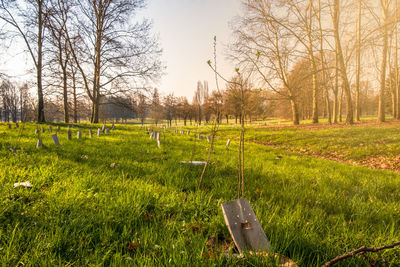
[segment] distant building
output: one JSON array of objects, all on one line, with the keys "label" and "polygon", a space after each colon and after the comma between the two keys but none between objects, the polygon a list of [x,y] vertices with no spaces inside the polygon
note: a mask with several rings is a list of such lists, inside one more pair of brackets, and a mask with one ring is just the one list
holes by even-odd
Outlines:
[{"label": "distant building", "polygon": [[117,122],[121,121],[125,121],[129,119],[133,119],[137,118],[137,114],[136,110],[135,103],[128,98],[115,96],[113,97],[101,96],[100,98],[99,117],[100,121],[104,121],[111,120]]}]

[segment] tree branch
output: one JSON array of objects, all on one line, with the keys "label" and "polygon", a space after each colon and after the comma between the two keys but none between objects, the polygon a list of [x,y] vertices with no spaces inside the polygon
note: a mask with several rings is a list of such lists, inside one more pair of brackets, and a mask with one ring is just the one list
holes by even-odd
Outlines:
[{"label": "tree branch", "polygon": [[400,241],[393,243],[392,244],[379,247],[367,247],[363,246],[346,254],[339,256],[324,264],[320,267],[325,267],[330,266],[338,262],[347,258],[353,257],[358,254],[366,252],[373,252],[377,253],[382,250],[389,249],[393,248],[400,245]]}]

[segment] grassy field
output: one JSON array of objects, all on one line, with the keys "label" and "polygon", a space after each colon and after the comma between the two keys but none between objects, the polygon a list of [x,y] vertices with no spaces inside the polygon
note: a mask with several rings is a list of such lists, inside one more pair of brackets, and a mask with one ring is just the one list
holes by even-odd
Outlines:
[{"label": "grassy field", "polygon": [[[51,140],[47,124],[45,133],[41,135],[45,147],[36,150],[35,124],[26,124],[17,129],[8,129],[6,124],[0,124],[0,259],[3,266],[77,266],[130,265],[153,266],[177,265],[210,266],[260,266],[273,263],[268,259],[249,255],[245,258],[224,257],[224,253],[236,253],[221,211],[221,203],[237,198],[237,145],[238,129],[232,126],[221,127],[211,165],[207,171],[203,190],[197,189],[202,167],[180,165],[181,160],[190,160],[194,150],[193,160],[203,160],[207,157],[208,141],[194,141],[196,128],[190,127],[191,135],[174,134],[174,129],[162,130],[161,148],[138,126],[117,125],[117,129],[106,135],[88,137],[89,125],[77,125],[73,129],[73,140],[68,141],[65,124],[58,134],[62,146],[56,147]],[[317,266],[337,256],[362,246],[379,246],[400,240],[400,175],[393,171],[368,168],[316,157],[310,154],[338,153],[347,160],[361,160],[377,156],[395,156],[400,150],[399,125],[340,128],[274,127],[251,127],[246,130],[247,143],[245,176],[246,182],[246,194],[275,252],[291,258],[300,266]],[[400,249],[393,249],[368,256],[368,260],[383,265],[400,266]],[[337,266],[366,265],[368,261],[361,256],[340,262]],[[13,183],[27,181],[33,184],[32,188],[13,188]],[[197,130],[206,136],[210,128],[206,126]],[[83,139],[76,139],[76,130],[83,131]],[[228,137],[233,140],[229,149],[224,148]]]}]

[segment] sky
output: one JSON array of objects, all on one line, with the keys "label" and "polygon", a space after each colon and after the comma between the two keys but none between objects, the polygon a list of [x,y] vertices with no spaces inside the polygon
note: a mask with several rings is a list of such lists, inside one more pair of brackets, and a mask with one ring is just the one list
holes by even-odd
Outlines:
[{"label": "sky", "polygon": [[159,36],[160,44],[163,50],[163,54],[162,59],[166,67],[165,74],[156,86],[159,90],[165,94],[173,92],[175,96],[187,96],[189,101],[191,101],[198,81],[208,81],[210,89],[215,89],[215,77],[213,72],[207,63],[208,59],[213,60],[213,37],[217,36],[217,66],[219,70],[225,77],[229,78],[233,75],[235,67],[230,61],[226,59],[226,45],[228,45],[232,37],[232,32],[229,25],[230,21],[240,12],[240,0],[148,0],[148,4],[146,9],[139,14],[153,20],[153,32]]}]

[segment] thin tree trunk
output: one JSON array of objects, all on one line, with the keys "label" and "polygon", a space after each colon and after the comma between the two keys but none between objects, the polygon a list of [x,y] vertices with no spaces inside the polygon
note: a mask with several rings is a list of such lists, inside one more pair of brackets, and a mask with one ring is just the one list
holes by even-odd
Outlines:
[{"label": "thin tree trunk", "polygon": [[38,1],[38,38],[37,57],[38,55],[37,62],[37,82],[38,104],[38,123],[44,123],[45,121],[44,106],[44,101],[42,83],[42,42],[43,36],[42,36],[44,24],[43,19],[43,1]]},{"label": "thin tree trunk", "polygon": [[292,116],[293,124],[295,125],[299,125],[299,115],[298,108],[297,104],[293,98],[291,98],[290,101],[292,112]]},{"label": "thin tree trunk", "polygon": [[343,97],[344,93],[343,86],[341,86],[340,91],[339,105],[338,109],[339,115],[339,121],[342,122],[343,105]]},{"label": "thin tree trunk", "polygon": [[73,91],[73,100],[74,104],[73,117],[74,123],[77,123],[78,116],[77,113],[77,101],[76,84],[76,73],[74,68],[72,71],[72,75]]},{"label": "thin tree trunk", "polygon": [[346,71],[346,67],[344,61],[343,53],[342,51],[339,33],[339,27],[340,9],[339,0],[334,0],[334,13],[333,17],[334,33],[335,38],[336,50],[338,56],[339,70],[341,75],[342,81],[342,88],[346,96],[346,123],[351,124],[354,122],[353,117],[353,109],[351,93],[350,86],[347,75]]},{"label": "thin tree trunk", "polygon": [[388,2],[385,2],[382,7],[383,25],[383,34],[382,39],[383,37],[382,57],[380,73],[380,91],[379,95],[378,112],[378,122],[384,122],[385,120],[385,102],[384,95],[385,91],[386,71],[387,60],[388,40],[387,18],[387,7],[385,7],[387,3]]},{"label": "thin tree trunk", "polygon": [[394,85],[395,91],[395,106],[396,104],[395,112],[395,117],[396,119],[400,119],[400,93],[399,78],[399,74],[398,67],[399,69],[398,62],[398,24],[398,1],[395,1],[395,26],[394,30],[395,36],[395,57],[394,61],[395,75],[395,87]]},{"label": "thin tree trunk", "polygon": [[64,113],[64,122],[67,123],[69,122],[69,117],[68,100],[68,92],[67,87],[68,89],[67,82],[67,73],[66,68],[63,68],[63,95]]},{"label": "thin tree trunk", "polygon": [[338,65],[337,54],[336,52],[335,67],[335,79],[333,91],[334,95],[333,112],[333,123],[338,123],[338,107],[339,103],[338,99],[339,85],[339,78]]},{"label": "thin tree trunk", "polygon": [[388,48],[388,59],[389,73],[389,90],[391,94],[391,99],[392,103],[391,110],[392,117],[395,118],[396,110],[396,100],[394,84],[395,81],[394,80],[392,69],[391,47],[392,45],[392,35],[390,38],[390,44]]},{"label": "thin tree trunk", "polygon": [[313,0],[310,0],[309,5],[309,18],[307,28],[307,34],[309,49],[308,49],[312,72],[312,122],[314,123],[318,123],[318,98],[317,100],[318,95],[317,72],[313,48],[312,33],[312,20]]},{"label": "thin tree trunk", "polygon": [[358,0],[358,9],[357,30],[356,51],[356,80],[355,101],[355,117],[356,121],[360,121],[360,113],[361,109],[360,104],[360,73],[361,65],[360,60],[361,56],[361,8],[362,8],[361,4],[362,4],[361,0]]}]

